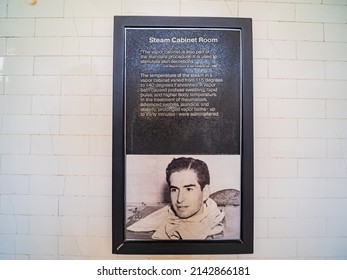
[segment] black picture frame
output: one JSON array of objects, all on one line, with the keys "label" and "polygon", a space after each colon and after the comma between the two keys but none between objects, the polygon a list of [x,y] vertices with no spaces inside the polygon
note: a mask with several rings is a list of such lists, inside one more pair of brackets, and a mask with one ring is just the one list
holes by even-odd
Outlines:
[{"label": "black picture frame", "polygon": [[[113,130],[112,147],[113,151],[112,160],[112,254],[148,254],[152,255],[161,254],[253,254],[253,219],[254,215],[253,196],[254,173],[253,164],[253,68],[252,45],[252,20],[248,18],[185,17],[126,16],[114,16],[114,25],[113,88]],[[127,181],[126,158],[128,154],[156,154],[149,144],[143,150],[128,146],[129,139],[127,135],[127,106],[133,106],[126,99],[126,79],[129,74],[125,71],[127,58],[130,62],[132,54],[126,43],[126,33],[128,29],[140,30],[144,32],[148,30],[175,30],[178,34],[192,29],[201,31],[210,30],[229,30],[238,31],[240,35],[239,49],[240,55],[240,64],[238,70],[241,76],[239,87],[241,92],[239,106],[240,117],[238,120],[240,128],[239,142],[240,160],[240,233],[239,238],[230,240],[147,240],[127,239],[126,232],[126,206]],[[167,154],[188,154],[199,155],[198,151],[188,149],[176,152],[171,150]],[[159,154],[163,154],[162,148],[158,146]],[[217,153],[221,155],[221,151],[213,151],[212,154]],[[138,33],[134,33],[134,38]],[[207,151],[203,150],[203,155]]]}]

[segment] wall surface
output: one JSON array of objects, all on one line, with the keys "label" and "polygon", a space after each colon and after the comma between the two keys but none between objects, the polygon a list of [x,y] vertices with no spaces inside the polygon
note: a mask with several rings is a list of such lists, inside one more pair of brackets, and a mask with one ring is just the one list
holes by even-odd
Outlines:
[{"label": "wall surface", "polygon": [[[253,17],[255,142],[255,246],[253,255],[195,256],[200,258],[311,259],[347,259],[347,0],[255,0],[251,1],[183,0],[0,0],[0,259],[116,259],[125,257],[111,255],[111,193],[112,57],[113,15],[128,15]],[[152,257],[127,256],[126,258],[148,258]]]}]

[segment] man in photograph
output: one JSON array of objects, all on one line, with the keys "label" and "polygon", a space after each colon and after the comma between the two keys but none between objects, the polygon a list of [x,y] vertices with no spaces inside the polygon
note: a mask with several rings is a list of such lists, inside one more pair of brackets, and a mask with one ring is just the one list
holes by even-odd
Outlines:
[{"label": "man in photograph", "polygon": [[154,231],[152,239],[207,239],[223,232],[223,225],[222,221],[225,215],[223,211],[219,209],[216,203],[209,197],[210,193],[209,187],[210,181],[210,176],[207,164],[199,159],[184,157],[180,157],[172,160],[166,168],[166,180],[169,186],[171,203],[140,220],[127,228],[129,231],[140,232],[149,232]]}]

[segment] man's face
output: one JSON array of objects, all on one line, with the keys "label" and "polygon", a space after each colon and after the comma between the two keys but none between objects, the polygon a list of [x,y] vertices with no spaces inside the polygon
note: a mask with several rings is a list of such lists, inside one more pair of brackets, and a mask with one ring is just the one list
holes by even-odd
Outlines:
[{"label": "man's face", "polygon": [[172,173],[170,177],[170,194],[172,205],[177,216],[184,219],[193,216],[201,211],[204,200],[207,199],[206,194],[206,186],[202,191],[198,181],[196,173],[192,170],[183,170],[176,172]]}]

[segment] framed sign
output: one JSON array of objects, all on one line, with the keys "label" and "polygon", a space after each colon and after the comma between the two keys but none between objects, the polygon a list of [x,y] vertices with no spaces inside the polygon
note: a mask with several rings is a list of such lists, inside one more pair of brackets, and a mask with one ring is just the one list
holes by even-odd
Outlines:
[{"label": "framed sign", "polygon": [[252,19],[234,18],[139,17],[116,16],[114,22],[113,119],[113,196],[112,204],[113,254],[240,254],[253,252],[253,90],[252,63]]}]

